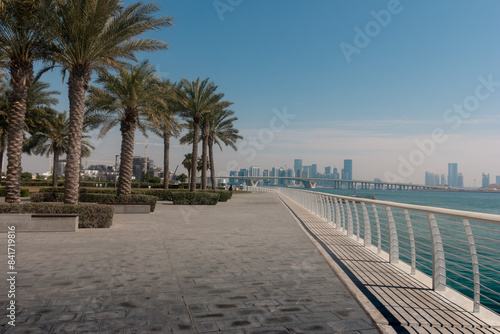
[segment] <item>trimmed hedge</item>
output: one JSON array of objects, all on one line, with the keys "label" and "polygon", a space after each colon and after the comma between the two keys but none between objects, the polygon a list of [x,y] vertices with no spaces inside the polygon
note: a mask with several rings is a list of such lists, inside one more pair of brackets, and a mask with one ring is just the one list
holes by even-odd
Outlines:
[{"label": "trimmed hedge", "polygon": [[217,193],[219,196],[219,202],[227,202],[232,196],[232,192],[223,190],[219,190],[211,192],[213,193]]},{"label": "trimmed hedge", "polygon": [[79,197],[79,201],[84,202],[89,202],[112,203],[146,203],[150,205],[150,212],[154,212],[156,204],[157,199],[155,196],[137,195],[139,194],[123,195],[119,196],[112,194],[82,193]]},{"label": "trimmed hedge", "polygon": [[[30,193],[29,189],[20,189],[20,197],[30,197]],[[3,187],[1,188],[0,189],[0,197],[5,197],[6,195],[6,189],[7,188]]]},{"label": "trimmed hedge", "polygon": [[[152,189],[150,190],[133,190],[134,195],[135,194],[139,194],[151,196],[155,196],[158,200],[163,201],[172,201],[172,190],[168,189]],[[173,190],[175,192],[180,190]]]},{"label": "trimmed hedge", "polygon": [[46,214],[79,214],[79,228],[109,228],[112,224],[114,208],[106,205],[92,204],[82,204],[74,205],[59,203],[30,203],[20,204],[0,203],[0,213],[10,213],[8,214],[19,213]]},{"label": "trimmed hedge", "polygon": [[[130,195],[123,195],[119,196],[112,194],[88,193],[81,193],[79,196],[79,202],[86,203],[97,203],[95,202],[104,203],[146,203],[150,205],[150,212],[154,212],[156,204],[157,198],[154,196],[138,195],[134,194]],[[39,193],[31,194],[31,202],[62,202],[64,199],[64,194],[59,192],[43,192]]]},{"label": "trimmed hedge", "polygon": [[217,204],[220,195],[212,192],[195,192],[183,191],[181,192],[172,192],[173,204],[178,205],[213,205]]}]

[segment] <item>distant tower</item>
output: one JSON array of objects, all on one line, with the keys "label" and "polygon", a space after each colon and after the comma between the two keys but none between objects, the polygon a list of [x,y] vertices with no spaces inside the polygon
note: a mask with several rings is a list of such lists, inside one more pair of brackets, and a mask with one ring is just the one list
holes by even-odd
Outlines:
[{"label": "distant tower", "polygon": [[352,172],[353,163],[351,159],[346,159],[345,161],[344,159],[344,164],[343,175],[344,175],[343,179],[348,180],[352,180],[353,175]]},{"label": "distant tower", "polygon": [[312,164],[310,169],[311,173],[309,174],[312,174],[308,177],[315,178],[317,177],[317,164]]},{"label": "distant tower", "polygon": [[448,166],[448,185],[452,187],[458,187],[458,164],[456,163],[449,163]]},{"label": "distant tower", "polygon": [[490,183],[490,174],[488,174],[482,173],[482,187],[484,188],[488,188]]},{"label": "distant tower", "polygon": [[295,159],[294,162],[294,172],[296,177],[300,177],[301,176],[302,166],[302,159]]}]

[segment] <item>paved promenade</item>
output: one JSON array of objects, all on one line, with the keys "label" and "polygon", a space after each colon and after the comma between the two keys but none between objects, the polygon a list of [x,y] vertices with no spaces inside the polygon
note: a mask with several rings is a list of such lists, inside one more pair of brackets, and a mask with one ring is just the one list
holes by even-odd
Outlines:
[{"label": "paved promenade", "polygon": [[17,233],[16,327],[7,326],[6,307],[8,287],[6,283],[7,263],[7,236],[0,233],[0,248],[4,257],[0,261],[0,300],[1,304],[0,333],[213,333],[378,333],[371,321],[340,281],[277,196],[271,193],[236,194],[229,202],[211,206],[174,206],[166,202],[159,202],[154,213],[147,215],[116,215],[111,229],[81,230],[75,233]]}]

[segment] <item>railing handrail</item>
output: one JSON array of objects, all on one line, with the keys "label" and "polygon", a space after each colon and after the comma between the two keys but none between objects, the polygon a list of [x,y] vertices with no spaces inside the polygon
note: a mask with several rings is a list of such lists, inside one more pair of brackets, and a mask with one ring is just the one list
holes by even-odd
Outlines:
[{"label": "railing handrail", "polygon": [[432,213],[440,215],[444,215],[456,218],[468,218],[475,221],[498,225],[500,225],[500,215],[484,213],[453,209],[449,209],[429,206],[418,205],[387,201],[376,200],[359,197],[333,194],[297,189],[292,190],[298,191],[319,194],[359,202],[363,202],[373,204],[417,211],[427,213]]}]

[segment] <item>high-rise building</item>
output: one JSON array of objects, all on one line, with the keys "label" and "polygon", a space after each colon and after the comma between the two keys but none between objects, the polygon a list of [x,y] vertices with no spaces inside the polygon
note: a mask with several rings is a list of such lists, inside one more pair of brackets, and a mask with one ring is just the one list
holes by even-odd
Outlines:
[{"label": "high-rise building", "polygon": [[443,186],[447,184],[446,180],[446,176],[445,174],[441,174],[441,179],[439,185]]},{"label": "high-rise building", "polygon": [[488,174],[482,173],[482,187],[484,188],[488,188],[490,183],[490,174]]},{"label": "high-rise building", "polygon": [[311,166],[303,166],[302,169],[301,177],[306,177],[304,178],[312,177],[310,176],[311,174]]},{"label": "high-rise building", "polygon": [[344,160],[344,167],[345,179],[343,180],[352,180],[352,161],[351,159],[348,159]]},{"label": "high-rise building", "polygon": [[496,184],[500,184],[500,176],[496,176]]},{"label": "high-rise building", "polygon": [[315,178],[317,177],[317,164],[312,164],[311,167],[310,172],[310,176],[308,177]]},{"label": "high-rise building", "polygon": [[458,187],[458,164],[456,163],[449,163],[448,166],[448,185],[452,187]]},{"label": "high-rise building", "polygon": [[[238,171],[238,176],[249,176],[248,174],[248,170],[246,169],[240,169],[239,173]],[[246,184],[246,181],[242,179],[238,179],[238,183],[241,184]]]},{"label": "high-rise building", "polygon": [[294,170],[295,176],[299,177],[303,175],[301,175],[302,169],[302,159],[295,159],[294,162]]},{"label": "high-rise building", "polygon": [[238,172],[236,171],[230,171],[229,176],[230,176],[229,180],[229,184],[232,185],[236,185],[237,183],[237,179],[235,178],[231,178],[231,176],[238,176]]},{"label": "high-rise building", "polygon": [[340,179],[340,174],[339,176],[338,170],[335,166],[333,169],[332,177],[330,178],[335,179]]},{"label": "high-rise building", "polygon": [[331,167],[325,167],[325,172],[324,172],[327,177],[329,177],[331,173]]},{"label": "high-rise building", "polygon": [[462,188],[464,188],[464,179],[462,173],[458,173],[458,180],[457,180],[458,182],[457,187]]},{"label": "high-rise building", "polygon": [[352,180],[353,175],[352,173],[353,163],[351,159],[347,159],[345,160],[344,160],[343,179],[348,180]]},{"label": "high-rise building", "polygon": [[249,175],[247,176],[260,176],[260,167],[252,166],[249,169]]}]

